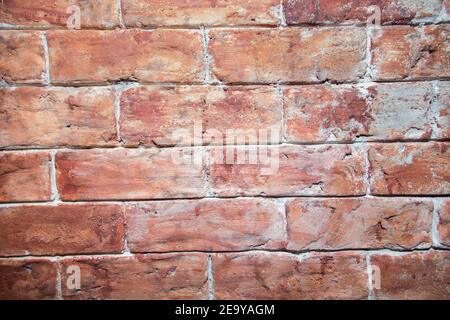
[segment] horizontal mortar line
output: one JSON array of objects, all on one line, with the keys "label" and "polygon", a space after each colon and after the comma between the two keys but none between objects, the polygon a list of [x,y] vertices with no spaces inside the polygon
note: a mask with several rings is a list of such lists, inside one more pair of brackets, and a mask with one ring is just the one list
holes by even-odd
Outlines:
[{"label": "horizontal mortar line", "polygon": [[450,81],[450,77],[431,77],[424,79],[402,79],[380,80],[365,80],[333,81],[327,80],[315,82],[303,81],[290,81],[268,82],[213,82],[206,84],[200,81],[198,82],[147,82],[127,80],[122,80],[93,83],[73,83],[75,82],[65,83],[60,82],[48,84],[40,83],[0,83],[0,88],[17,88],[26,87],[49,88],[103,88],[101,87],[112,88],[120,86],[134,88],[132,87],[147,86],[176,87],[234,87],[245,87],[249,86],[256,87],[272,87],[281,86],[285,87],[294,86],[313,86],[329,84],[330,85],[365,85],[378,84],[401,83],[430,83],[438,81],[447,82],[445,81]]},{"label": "horizontal mortar line", "polygon": [[230,196],[226,197],[222,196],[208,196],[202,197],[180,198],[127,199],[117,199],[77,200],[43,201],[28,202],[24,201],[20,202],[6,202],[0,203],[0,208],[27,206],[49,206],[49,207],[61,205],[122,205],[157,202],[177,202],[190,201],[213,200],[248,200],[252,199],[259,200],[293,200],[297,199],[312,200],[330,200],[353,199],[376,199],[393,200],[408,199],[412,201],[423,201],[435,199],[446,199],[450,197],[450,194],[436,195],[371,195],[365,194],[363,195],[350,195],[346,196],[328,195],[294,195],[272,196],[263,196],[259,195],[253,196]]},{"label": "horizontal mortar line", "polygon": [[450,142],[450,138],[444,138],[442,139],[425,139],[391,140],[353,141],[345,142],[347,141],[299,142],[285,142],[270,144],[241,144],[223,145],[215,144],[193,145],[162,145],[158,146],[150,145],[139,145],[141,146],[127,145],[97,146],[41,146],[11,147],[1,147],[0,152],[6,153],[21,152],[45,152],[57,151],[61,152],[68,151],[91,151],[138,150],[153,150],[190,149],[212,149],[240,147],[253,148],[259,147],[263,148],[268,147],[299,146],[308,146],[315,147],[337,145],[347,146],[360,145],[399,144],[423,144],[439,142],[444,143]]},{"label": "horizontal mortar line", "polygon": [[413,253],[442,252],[449,252],[450,248],[436,247],[437,248],[432,247],[426,248],[404,249],[400,250],[388,248],[377,248],[357,249],[353,248],[339,249],[332,249],[328,250],[322,249],[300,250],[288,250],[276,249],[272,250],[268,249],[249,249],[225,251],[207,251],[195,250],[187,251],[145,252],[117,253],[82,253],[82,254],[34,255],[0,256],[0,261],[15,259],[23,260],[32,259],[46,259],[54,261],[60,259],[83,258],[96,258],[109,257],[114,258],[127,257],[131,257],[139,255],[168,255],[172,254],[177,255],[188,254],[219,254],[260,253],[277,254],[275,253],[294,255],[300,255],[310,253],[333,253],[348,252],[366,254],[382,254],[399,255]]},{"label": "horizontal mortar line", "polygon": [[[282,25],[278,22],[263,24],[237,24],[233,25],[225,24],[207,25],[209,24],[177,25],[151,25],[139,27],[135,26],[130,26],[120,27],[119,25],[109,28],[92,28],[70,29],[59,26],[40,26],[32,27],[24,25],[20,25],[0,24],[0,31],[4,30],[13,31],[66,31],[70,32],[89,31],[110,31],[139,30],[145,31],[162,30],[192,30],[199,31],[201,28],[212,29],[287,29],[291,28],[298,29],[325,28],[340,28],[344,27],[363,28],[367,28],[367,23],[362,22],[342,21],[344,22],[330,23],[291,23],[286,25]],[[382,24],[380,28],[393,27],[402,27],[409,26],[416,27],[432,25],[444,25],[450,23],[447,21],[436,21],[439,15],[425,19],[429,20],[417,21],[412,21],[409,23],[390,23]]]}]

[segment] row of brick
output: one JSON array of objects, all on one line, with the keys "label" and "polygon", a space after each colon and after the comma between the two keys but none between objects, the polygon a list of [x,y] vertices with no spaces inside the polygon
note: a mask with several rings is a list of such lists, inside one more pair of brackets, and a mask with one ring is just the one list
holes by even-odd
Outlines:
[{"label": "row of brick", "polygon": [[[0,136],[0,147],[58,147],[62,146],[81,147],[130,146],[185,146],[194,144],[194,137],[201,139],[203,144],[221,145],[227,141],[227,130],[232,138],[240,131],[253,144],[278,143],[282,142],[305,143],[368,141],[418,141],[450,138],[450,81],[434,82],[377,83],[368,85],[331,85],[283,86],[280,94],[274,86],[141,86],[125,89],[105,87],[86,88],[30,87],[0,88],[0,118],[2,125]],[[116,133],[116,108],[120,108],[120,138]],[[175,134],[181,129],[187,133],[182,136]]]},{"label": "row of brick", "polygon": [[[0,14],[0,22],[8,27],[37,28],[43,29],[50,28],[66,28],[68,19],[75,12],[68,7],[75,5],[80,8],[80,28],[87,28],[111,29],[121,26],[136,28],[145,27],[172,26],[228,26],[245,25],[275,26],[283,23],[282,14],[287,25],[306,24],[310,25],[319,24],[364,23],[376,12],[370,7],[374,5],[378,6],[381,12],[381,23],[386,24],[399,24],[449,21],[450,1],[446,0],[410,0],[406,1],[378,0],[364,0],[360,1],[344,0],[255,0],[248,1],[236,0],[198,0],[193,3],[179,0],[104,0],[97,4],[79,0],[59,0],[55,1],[45,0],[9,0],[3,2]],[[448,15],[440,13],[444,10]]]},{"label": "row of brick", "polygon": [[[215,147],[208,149],[199,148],[70,150],[58,151],[56,155],[56,183],[61,199],[70,201],[85,200],[130,200],[200,198],[213,195],[221,197],[252,196],[350,196],[365,195],[368,190],[375,195],[446,195],[450,194],[449,143],[425,143],[397,144],[374,144],[370,146],[368,160],[365,145],[343,145],[309,146],[287,145],[264,147]],[[51,184],[52,164],[48,151],[34,152],[8,152],[0,154],[0,202],[48,201],[53,199]]]},{"label": "row of brick", "polygon": [[[206,299],[213,297],[217,299],[365,299],[369,298],[382,299],[449,299],[448,282],[450,255],[449,251],[430,251],[404,254],[374,253],[367,260],[368,253],[354,252],[330,253],[312,253],[302,256],[280,253],[254,252],[243,253],[213,254],[211,258],[212,279],[208,277],[208,256],[204,254],[176,254],[121,256],[84,257],[61,259],[54,261],[39,258],[22,260],[8,259],[0,259],[0,298],[17,299]],[[81,272],[81,289],[74,289],[67,285],[70,275],[65,271],[74,266],[79,267]],[[381,282],[370,289],[368,275],[368,266],[376,266]],[[58,281],[58,271],[62,277]],[[59,285],[62,292],[57,293]],[[207,287],[213,282],[212,288]]]},{"label": "row of brick", "polygon": [[[435,246],[450,247],[450,202],[446,197],[436,200],[436,209],[431,199],[380,198],[287,199],[285,203],[272,199],[245,198],[241,199],[215,199],[162,201],[116,204],[94,204],[24,205],[0,208],[0,256],[97,254],[106,253],[122,253],[126,248],[135,253],[193,251],[236,251],[258,249],[299,251],[312,250],[389,249],[403,250],[426,249]],[[432,226],[434,210],[438,216],[438,225]]]},{"label": "row of brick", "polygon": [[[99,31],[95,30],[73,31],[48,31],[44,40],[41,32],[33,31],[0,30],[0,71],[3,81],[11,83],[45,83],[50,80],[54,84],[102,84],[114,81],[135,80],[146,83],[165,82],[201,83],[208,79],[228,83],[315,83],[327,81],[356,81],[369,74],[376,80],[426,79],[449,77],[449,24],[420,27],[403,26],[385,27],[373,35],[370,55],[367,51],[367,36],[364,27],[259,29],[218,29],[210,30],[206,40],[198,30],[121,30]],[[49,76],[46,67],[46,46],[48,42]],[[369,65],[368,56],[373,57]]]}]

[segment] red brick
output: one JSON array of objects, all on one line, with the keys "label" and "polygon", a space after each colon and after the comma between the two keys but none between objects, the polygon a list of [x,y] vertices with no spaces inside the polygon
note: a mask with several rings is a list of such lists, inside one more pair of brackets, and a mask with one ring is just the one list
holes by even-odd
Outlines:
[{"label": "red brick", "polygon": [[249,299],[268,300],[274,299],[278,300],[317,299],[368,299],[366,263],[365,257],[355,253],[311,254],[303,258],[294,255],[279,253],[253,253],[218,254],[213,256],[212,264],[214,276],[215,294],[216,299]]},{"label": "red brick", "polygon": [[437,139],[450,139],[450,82],[445,81],[437,83],[437,88],[438,92],[437,97],[437,102],[432,105],[432,113],[434,118],[433,137]]},{"label": "red brick", "polygon": [[[114,300],[143,299],[156,299],[160,300],[173,299],[208,299],[207,268],[207,256],[200,254],[168,254],[166,255],[143,255],[116,257],[107,256],[94,258],[84,257],[62,260],[62,292],[64,299],[110,299]],[[70,266],[79,266],[81,273],[81,290],[67,288],[67,274],[63,271]]]},{"label": "red brick", "polygon": [[45,78],[45,63],[44,50],[39,32],[15,31],[0,30],[0,80],[9,83],[43,83]]},{"label": "red brick", "polygon": [[0,120],[3,126],[0,136],[0,147],[21,146],[61,146],[65,145],[74,146],[104,146],[114,144],[116,136],[114,108],[114,94],[111,89],[95,88],[52,88],[22,87],[18,88],[0,88]]},{"label": "red brick", "polygon": [[378,145],[372,146],[369,153],[371,184],[371,192],[378,195],[430,195],[449,194],[450,190],[450,155],[448,143],[422,143],[420,144],[396,144]]},{"label": "red brick", "polygon": [[0,256],[45,255],[95,253],[118,253],[122,251],[124,239],[124,219],[121,207],[116,205],[91,205],[87,204],[77,205],[64,204],[56,206],[43,205],[21,206],[6,207],[0,208],[0,229],[4,230],[0,235]]},{"label": "red brick", "polygon": [[446,246],[450,247],[450,200],[444,199],[442,203],[438,209],[439,215],[439,220],[438,231],[440,243]]},{"label": "red brick", "polygon": [[196,31],[168,30],[132,30],[100,31],[83,30],[79,31],[48,31],[48,39],[52,82],[58,83],[103,83],[111,81],[128,80],[138,80],[144,82],[197,82],[203,79],[203,49],[200,32]]},{"label": "red brick", "polygon": [[374,298],[378,299],[423,300],[450,300],[449,286],[450,268],[450,253],[446,252],[431,251],[423,253],[414,253],[391,256],[386,254],[374,255],[370,258],[372,267],[375,266],[380,269],[381,289],[374,288]]},{"label": "red brick", "polygon": [[50,155],[45,152],[38,152],[16,153],[9,152],[7,153],[0,153],[0,202],[40,201],[51,200],[50,163]]},{"label": "red brick", "polygon": [[427,248],[431,247],[431,228],[433,205],[432,201],[413,201],[409,199],[376,199],[357,198],[353,199],[297,199],[288,201],[286,205],[288,226],[288,250],[325,250],[387,248],[400,249]]},{"label": "red brick", "polygon": [[58,152],[57,157],[57,175],[58,189],[63,200],[109,200],[175,198],[194,198],[203,196],[205,187],[204,183],[205,177],[204,169],[201,165],[191,164],[177,164],[174,160],[178,152],[185,154],[193,154],[195,150],[189,149],[142,150],[133,149],[118,149],[114,150],[93,150]]},{"label": "red brick", "polygon": [[31,1],[17,0],[9,0],[2,2],[2,9],[0,12],[0,23],[27,28],[39,29],[58,28],[66,28],[68,19],[74,13],[68,10],[72,6],[78,6],[80,9],[80,18],[81,28],[112,28],[118,25],[118,18],[116,5],[117,1],[113,0],[104,0],[95,2],[91,1],[75,0],[35,0]]},{"label": "red brick", "polygon": [[[340,196],[365,194],[366,188],[364,180],[365,167],[365,154],[362,149],[356,147],[343,145],[315,146],[292,146],[272,146],[267,149],[260,147],[260,149],[239,147],[213,148],[211,152],[210,179],[213,192],[221,196],[236,196],[240,195],[253,196],[258,195],[281,196],[294,196],[333,195]],[[259,154],[258,161],[252,163],[248,160],[244,163],[239,161],[238,154],[246,155]],[[233,162],[228,160],[227,153]],[[234,159],[230,157],[234,154]]]},{"label": "red brick", "polygon": [[212,25],[217,26],[228,25],[277,25],[279,21],[278,14],[280,0],[264,0],[252,1],[230,0],[197,0],[192,2],[188,2],[180,0],[122,0],[122,11],[126,25],[132,27],[185,26],[193,26]]},{"label": "red brick", "polygon": [[374,36],[372,46],[373,66],[375,79],[380,80],[419,79],[425,79],[450,76],[449,60],[448,58],[450,50],[449,45],[449,25],[439,25],[437,26],[413,27],[406,26],[390,27],[383,28],[381,32]]},{"label": "red brick", "polygon": [[280,249],[284,247],[284,214],[277,207],[276,202],[269,200],[251,199],[216,200],[209,200],[166,202],[152,202],[127,206],[128,246],[132,252],[159,252],[182,251],[215,251],[244,250],[257,248],[266,249]]},{"label": "red brick", "polygon": [[[124,92],[121,99],[121,138],[129,145],[160,145],[164,146],[183,145],[193,145],[194,137],[201,138],[203,143],[224,144],[227,134],[227,130],[241,130],[245,132],[254,132],[257,138],[258,130],[268,130],[273,127],[279,133],[277,137],[269,137],[267,141],[278,143],[280,134],[282,112],[281,103],[274,88],[254,87],[231,87],[227,88],[198,86],[188,87],[142,87],[130,89]],[[181,139],[175,134],[177,130],[184,130],[187,134]],[[212,132],[217,132],[215,136],[211,136]],[[196,125],[199,132],[194,131]]]},{"label": "red brick", "polygon": [[391,83],[373,85],[362,87],[351,85],[332,86],[328,85],[289,87],[284,89],[285,101],[285,117],[286,139],[291,142],[361,141],[412,140],[418,140],[429,139],[433,136],[445,138],[444,129],[449,119],[441,114],[445,111],[440,106],[433,110],[431,104],[433,93],[432,85],[428,83]]},{"label": "red brick", "polygon": [[323,24],[346,23],[352,23],[356,22],[365,23],[374,13],[370,6],[375,5],[379,7],[381,12],[381,22],[384,24],[399,24],[423,21],[427,18],[434,18],[439,14],[441,7],[441,0],[404,0],[400,1],[384,0],[361,0],[357,1],[349,0],[283,0],[284,10],[287,24]]},{"label": "red brick", "polygon": [[42,259],[15,260],[11,259],[0,259],[0,300],[44,300],[56,299],[57,275],[56,265],[50,261]]},{"label": "red brick", "polygon": [[366,68],[366,35],[363,28],[342,28],[308,29],[290,28],[286,29],[214,30],[210,32],[209,51],[212,57],[212,73],[220,81],[236,83],[243,82],[265,83],[288,82],[321,82],[327,80],[338,81],[355,80],[364,75]]}]

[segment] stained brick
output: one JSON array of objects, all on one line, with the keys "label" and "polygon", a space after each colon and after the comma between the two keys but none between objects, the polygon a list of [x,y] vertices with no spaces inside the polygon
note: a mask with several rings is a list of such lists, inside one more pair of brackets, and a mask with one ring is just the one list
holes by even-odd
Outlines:
[{"label": "stained brick", "polygon": [[327,80],[338,81],[355,80],[364,75],[366,68],[366,36],[363,28],[335,28],[313,29],[290,28],[286,29],[214,30],[210,32],[209,51],[212,57],[212,68],[213,76],[220,81],[235,83],[243,82],[258,83],[297,82],[315,83]]},{"label": "stained brick", "polygon": [[28,259],[24,260],[0,259],[0,300],[51,300],[56,299],[57,277],[57,271],[56,264],[50,261],[42,259]]},{"label": "stained brick", "polygon": [[143,255],[116,257],[107,256],[94,258],[85,257],[63,260],[61,264],[63,272],[69,266],[79,266],[81,273],[81,289],[70,289],[67,285],[67,274],[62,272],[62,292],[64,299],[122,299],[126,300],[141,299],[185,299],[195,300],[208,298],[207,270],[207,256],[200,254],[169,254],[165,255]]},{"label": "stained brick", "polygon": [[122,80],[138,80],[144,82],[197,82],[203,80],[203,47],[200,33],[196,31],[168,30],[135,30],[101,31],[83,30],[79,31],[48,31],[48,40],[52,81],[56,83],[103,83]]},{"label": "stained brick", "polygon": [[117,1],[113,0],[92,1],[74,0],[9,0],[2,2],[2,9],[0,12],[0,23],[18,27],[34,28],[38,29],[59,28],[66,28],[70,17],[74,16],[75,12],[73,6],[77,6],[80,11],[80,28],[111,28],[118,26],[119,20],[117,13]]},{"label": "stained brick", "polygon": [[279,0],[273,0],[244,1],[238,0],[197,0],[193,2],[188,2],[180,0],[122,0],[122,11],[126,25],[132,27],[181,26],[193,26],[212,25],[216,26],[227,25],[277,25],[279,21],[278,15],[279,7]]},{"label": "stained brick", "polygon": [[128,245],[132,252],[159,252],[182,251],[212,251],[245,250],[257,248],[274,249],[280,249],[284,247],[284,215],[274,201],[255,199],[235,199],[231,200],[201,200],[169,202],[152,202],[141,204],[129,205],[127,209]]},{"label": "stained brick", "polygon": [[[172,149],[158,150],[117,149],[113,150],[99,150],[71,151],[59,152],[56,156],[58,189],[63,200],[123,200],[128,199],[133,200],[167,198],[188,198],[203,197],[205,189],[205,174],[203,166],[194,162],[195,154],[200,154],[197,149]],[[188,155],[191,162],[181,162],[184,155]]]},{"label": "stained brick", "polygon": [[431,247],[431,228],[433,205],[431,201],[413,201],[409,199],[373,199],[360,198],[356,199],[297,199],[288,201],[286,205],[288,226],[288,250],[328,250],[381,248],[402,249],[425,248]]},{"label": "stained brick", "polygon": [[[277,144],[280,140],[281,118],[282,114],[281,103],[274,88],[254,87],[216,87],[194,86],[192,87],[140,87],[127,90],[122,94],[121,105],[121,136],[127,145],[159,145],[163,146],[205,144],[223,144],[227,137],[227,130],[240,130],[245,133],[253,131],[255,137],[252,141],[256,144],[259,134],[267,138],[262,143],[272,142]],[[274,134],[270,135],[272,129],[274,130]]]},{"label": "stained brick", "polygon": [[388,27],[384,28],[374,36],[372,45],[373,67],[373,71],[375,79],[382,80],[420,79],[427,79],[439,77],[450,77],[450,70],[448,57],[450,52],[449,43],[449,25],[435,25],[433,26],[416,27],[404,26]]},{"label": "stained brick", "polygon": [[6,207],[0,208],[0,228],[2,232],[0,236],[0,256],[41,255],[73,254],[92,253],[104,253],[121,252],[123,248],[124,228],[123,212],[119,205],[93,205],[89,204],[77,205],[69,205],[65,204],[56,206],[40,205]]},{"label": "stained brick", "polygon": [[39,32],[15,31],[0,30],[0,80],[9,83],[43,83],[45,79],[45,63],[44,50],[40,33]]},{"label": "stained brick", "polygon": [[438,209],[439,216],[438,221],[439,221],[438,230],[439,237],[440,243],[446,246],[450,246],[450,201],[446,199],[441,201],[441,203]]},{"label": "stained brick", "polygon": [[65,145],[74,146],[105,146],[114,144],[116,136],[114,109],[114,93],[111,89],[95,88],[54,88],[20,87],[18,88],[6,88],[0,89],[0,120],[2,124],[2,130],[0,134],[0,146],[4,147],[19,146],[61,146]]},{"label": "stained brick", "polygon": [[369,155],[371,183],[371,192],[378,195],[431,195],[448,194],[450,191],[450,173],[449,168],[450,160],[448,143],[423,143],[419,144],[398,144],[376,145],[372,146]]},{"label": "stained brick", "polygon": [[374,288],[374,298],[383,300],[392,299],[423,300],[446,300],[450,299],[450,294],[448,290],[448,284],[450,273],[450,253],[446,252],[430,251],[432,252],[402,254],[404,255],[395,255],[379,254],[371,256],[371,265],[376,267],[372,269],[379,270],[380,281],[380,289]]},{"label": "stained brick", "polygon": [[311,254],[303,258],[293,255],[278,253],[252,253],[213,254],[212,262],[214,277],[216,299],[255,299],[259,300],[270,299],[294,300],[301,299],[368,299],[366,262],[365,257],[355,253]]},{"label": "stained brick", "polygon": [[364,178],[365,154],[361,148],[343,145],[315,146],[286,146],[254,147],[240,147],[212,148],[211,153],[210,176],[211,190],[221,196],[237,196],[241,195],[252,196],[258,195],[281,196],[310,196],[333,195],[340,196],[365,194],[366,188]]},{"label": "stained brick", "polygon": [[382,24],[394,24],[415,23],[436,18],[440,11],[441,7],[441,0],[403,0],[399,1],[383,0],[361,0],[357,1],[349,0],[284,0],[283,5],[287,24],[320,24],[353,23],[355,22],[366,23],[371,16],[376,12],[370,6],[376,6],[380,9],[381,17]]},{"label": "stained brick", "polygon": [[34,152],[20,153],[9,152],[5,153],[0,153],[0,202],[40,201],[51,200],[50,171],[50,154],[45,152]]}]

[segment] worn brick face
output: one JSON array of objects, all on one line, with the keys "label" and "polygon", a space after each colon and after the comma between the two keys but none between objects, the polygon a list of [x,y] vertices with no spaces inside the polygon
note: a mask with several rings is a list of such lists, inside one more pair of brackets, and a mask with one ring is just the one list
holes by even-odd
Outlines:
[{"label": "worn brick face", "polygon": [[361,0],[357,1],[349,0],[283,0],[284,10],[287,24],[318,24],[351,23],[357,22],[366,23],[374,13],[373,9],[370,9],[371,5],[379,7],[381,15],[381,22],[384,24],[399,24],[424,21],[427,19],[434,18],[439,14],[441,7],[441,1],[437,0],[403,0],[399,1],[383,0]]},{"label": "worn brick face", "polygon": [[[365,194],[366,188],[364,177],[365,156],[362,149],[351,146],[274,146],[267,148],[253,148],[245,149],[241,147],[214,148],[211,150],[210,181],[213,192],[221,196],[254,196],[258,195],[279,196],[315,196],[331,195],[340,196]],[[259,161],[253,165],[248,159],[249,154],[257,154]],[[247,162],[237,159],[247,155]],[[231,157],[232,163],[228,162]]]},{"label": "worn brick face", "polygon": [[446,300],[450,299],[450,295],[448,289],[448,284],[450,273],[450,254],[446,252],[431,251],[422,253],[412,253],[395,256],[378,254],[370,257],[371,264],[377,266],[380,271],[381,284],[380,289],[374,288],[374,298],[381,299],[436,300]]},{"label": "worn brick face", "polygon": [[327,80],[336,81],[355,80],[364,75],[366,68],[366,37],[364,29],[360,28],[304,29],[293,28],[295,29],[227,30],[214,30],[210,32],[209,49],[213,61],[212,66],[213,76],[220,81],[235,83],[244,82],[265,83],[288,82],[305,82],[309,83],[320,82]]},{"label": "worn brick face", "polygon": [[443,200],[438,210],[438,219],[439,223],[438,227],[438,231],[440,243],[446,246],[450,247],[450,201],[448,200]]},{"label": "worn brick face", "polygon": [[80,10],[80,28],[113,28],[119,24],[117,13],[116,0],[89,1],[77,0],[10,0],[2,2],[2,9],[0,12],[0,23],[28,28],[44,29],[49,28],[66,28],[68,25],[68,19],[76,12],[70,7],[77,6]]},{"label": "worn brick face", "polygon": [[408,26],[402,26],[388,27],[384,28],[373,37],[372,50],[374,71],[374,77],[378,80],[422,79],[426,79],[442,77],[449,77],[450,73],[449,60],[449,25],[439,25],[437,26],[414,27]]},{"label": "worn brick face", "polygon": [[310,299],[366,299],[368,294],[366,264],[365,257],[358,254],[349,253],[323,254],[312,254],[302,259],[294,255],[279,253],[234,253],[232,254],[218,254],[213,256],[212,263],[215,280],[215,296],[219,299],[279,299],[283,300]]},{"label": "worn brick face", "polygon": [[56,264],[47,260],[41,259],[11,260],[13,259],[0,259],[0,300],[52,300],[56,299],[57,278],[57,271]]},{"label": "worn brick face", "polygon": [[42,201],[51,200],[50,169],[50,154],[46,152],[35,152],[19,153],[10,152],[6,153],[0,153],[0,202]]},{"label": "worn brick face", "polygon": [[298,199],[288,201],[286,205],[288,229],[288,250],[319,250],[323,249],[330,250],[382,248],[401,249],[426,248],[431,247],[431,224],[433,209],[432,201],[413,201],[409,199],[361,199],[329,199],[320,200]]},{"label": "worn brick face", "polygon": [[128,245],[132,252],[159,252],[182,251],[221,251],[259,249],[279,249],[283,247],[284,233],[284,221],[283,214],[278,208],[275,201],[251,199],[231,200],[200,200],[150,203],[131,205],[127,207]]},{"label": "worn brick face", "polygon": [[2,130],[0,134],[0,146],[4,147],[21,146],[61,146],[65,145],[74,146],[106,146],[114,144],[116,136],[114,109],[114,93],[111,89],[95,88],[54,88],[20,87],[18,88],[6,88],[0,89],[0,120],[2,124]]},{"label": "worn brick face", "polygon": [[[442,138],[448,137],[448,119],[447,110],[444,103],[432,104],[434,93],[432,85],[428,83],[391,83],[366,86],[345,85],[333,86],[327,85],[286,87],[284,91],[285,97],[285,121],[286,139],[291,142],[359,141],[414,140],[430,139],[431,137]],[[446,87],[443,87],[442,97],[444,100]]]},{"label": "worn brick face", "polygon": [[190,155],[196,151],[191,149],[163,150],[116,149],[112,150],[73,151],[59,152],[56,157],[58,188],[63,200],[133,200],[167,198],[194,198],[203,196],[205,187],[205,173],[202,165],[197,166],[194,162],[179,165],[172,159],[182,160],[183,153]]},{"label": "worn brick face", "polygon": [[449,169],[450,161],[448,143],[435,143],[434,142],[421,144],[397,144],[375,145],[371,147],[369,155],[371,183],[371,192],[378,195],[431,195],[448,194],[450,190],[450,173]]},{"label": "worn brick face", "polygon": [[[267,130],[266,138],[262,143],[272,142],[277,144],[280,140],[281,116],[282,118],[281,103],[274,88],[254,87],[217,87],[196,86],[192,87],[140,87],[127,90],[122,94],[121,105],[121,136],[127,145],[156,145],[160,146],[206,144],[222,144],[226,142],[227,136],[227,130],[241,130],[245,133],[256,133],[252,143],[258,142],[260,130]],[[269,135],[271,128],[278,134]],[[232,138],[235,134],[230,134]]]},{"label": "worn brick face", "polygon": [[121,252],[123,248],[124,228],[123,212],[118,205],[96,205],[92,204],[74,205],[65,204],[54,206],[41,205],[25,206],[19,206],[0,208],[0,228],[2,232],[0,236],[0,256],[39,255],[77,254],[88,253],[104,253]]},{"label": "worn brick face", "polygon": [[144,82],[197,82],[203,80],[203,71],[202,58],[203,50],[200,33],[196,31],[166,30],[133,30],[111,31],[98,31],[83,30],[79,31],[48,31],[48,39],[52,82],[58,83],[105,83],[110,81],[129,80],[138,80]]},{"label": "worn brick face", "polygon": [[193,2],[188,2],[180,0],[124,0],[122,3],[122,10],[125,22],[128,27],[169,26],[191,26],[212,25],[216,26],[227,25],[277,25],[279,21],[278,14],[278,10],[279,0],[273,0],[246,1],[236,0],[197,0]]},{"label": "worn brick face", "polygon": [[7,83],[43,83],[45,80],[45,63],[44,50],[40,33],[38,32],[18,31],[0,30],[0,80]]},{"label": "worn brick face", "polygon": [[95,258],[83,257],[64,260],[60,264],[64,271],[68,266],[79,266],[81,273],[81,290],[72,290],[66,286],[67,274],[63,271],[62,286],[62,294],[65,299],[122,299],[126,300],[143,299],[156,299],[160,300],[173,299],[206,300],[208,296],[207,289],[207,256],[202,254],[169,254],[165,255],[143,255],[116,257],[107,256]]}]

